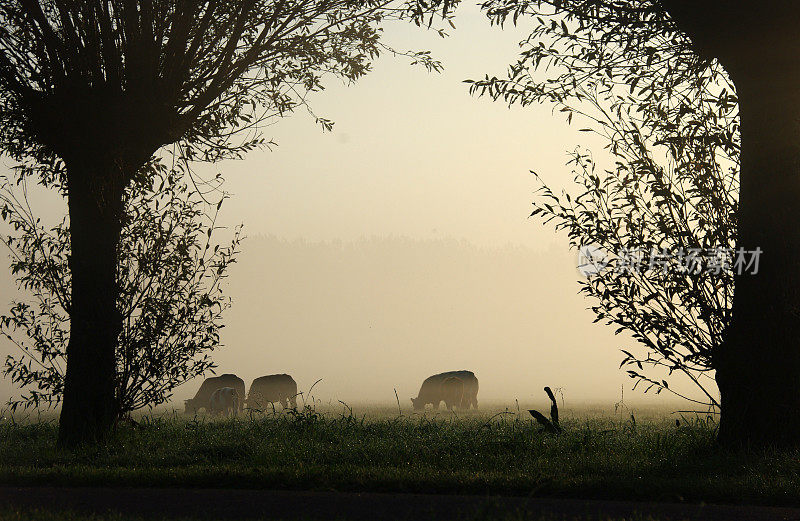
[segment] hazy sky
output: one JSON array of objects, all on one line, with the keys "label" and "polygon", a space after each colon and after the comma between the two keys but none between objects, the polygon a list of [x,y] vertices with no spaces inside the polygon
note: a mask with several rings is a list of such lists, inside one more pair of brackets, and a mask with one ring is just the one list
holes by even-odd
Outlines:
[{"label": "hazy sky", "polygon": [[409,24],[395,24],[386,30],[386,41],[398,49],[428,49],[446,66],[443,73],[430,73],[402,58],[385,56],[375,63],[374,71],[353,86],[334,84],[311,100],[316,113],[336,121],[333,133],[323,133],[310,116],[301,112],[266,129],[265,136],[279,142],[275,150],[253,153],[244,161],[220,165],[228,181],[225,187],[236,196],[236,218],[241,217],[250,232],[312,239],[347,238],[394,233],[416,237],[463,237],[478,244],[522,244],[536,248],[547,245],[554,237],[528,221],[533,182],[529,171],[535,169],[550,179],[564,177],[565,152],[587,137],[551,114],[551,107],[513,108],[469,95],[465,78],[480,79],[484,74],[501,75],[516,56],[519,40],[527,35],[527,29],[492,29],[477,9],[468,4],[458,13],[457,28],[445,39]]},{"label": "hazy sky", "polygon": [[[303,390],[320,377],[320,398],[394,400],[393,388],[398,388],[404,407],[425,376],[448,369],[472,369],[481,380],[481,397],[494,400],[538,399],[543,385],[564,386],[566,398],[606,402],[611,406],[619,397],[619,386],[631,382],[618,368],[619,348],[633,345],[607,328],[592,324],[587,302],[577,295],[575,256],[566,249],[566,239],[528,217],[535,186],[530,169],[558,187],[570,183],[566,152],[580,144],[598,151],[603,145],[566,124],[549,106],[513,108],[469,95],[464,79],[503,74],[516,55],[518,41],[528,35],[526,28],[493,29],[473,6],[465,4],[446,40],[409,25],[393,25],[386,30],[386,41],[398,49],[428,49],[446,66],[443,74],[429,73],[401,58],[381,57],[370,74],[352,86],[333,84],[310,100],[316,114],[336,121],[333,132],[325,133],[302,111],[265,129],[265,137],[279,143],[275,149],[253,152],[243,161],[222,163],[211,168],[222,172],[232,198],[223,210],[226,223],[244,223],[247,236],[241,261],[230,277],[230,293],[234,300],[223,334],[224,347],[216,356],[222,372],[236,372],[248,381],[261,374],[292,372]],[[65,208],[51,197],[36,197],[34,203],[46,216],[62,215]],[[12,285],[5,270],[0,276],[3,305]],[[194,380],[178,391],[178,399],[194,392],[201,382]],[[8,382],[1,382],[0,401],[4,402],[12,390]]]}]

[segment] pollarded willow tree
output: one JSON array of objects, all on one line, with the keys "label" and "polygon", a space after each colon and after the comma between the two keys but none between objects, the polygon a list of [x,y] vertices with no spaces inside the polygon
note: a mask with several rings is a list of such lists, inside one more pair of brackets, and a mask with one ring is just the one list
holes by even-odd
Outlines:
[{"label": "pollarded willow tree", "polygon": [[[730,323],[710,362],[714,369],[723,413],[718,436],[724,444],[797,445],[800,441],[800,418],[794,413],[800,406],[800,352],[795,345],[800,333],[800,258],[800,234],[793,222],[800,209],[800,166],[800,41],[796,37],[800,8],[793,2],[777,0],[756,3],[677,0],[495,0],[481,4],[495,23],[529,17],[546,18],[553,35],[557,31],[567,53],[585,64],[564,76],[562,67],[544,71],[550,40],[534,30],[526,60],[540,75],[529,75],[522,69],[511,67],[511,84],[503,95],[524,99],[569,92],[605,73],[611,81],[639,97],[665,96],[666,107],[679,107],[681,88],[708,76],[708,71],[721,65],[736,88],[731,100],[738,103],[738,126],[733,120],[727,131],[740,136],[739,201],[735,209],[736,247],[748,251],[762,251],[758,273],[735,273]],[[669,109],[656,117],[667,124],[682,116]],[[707,131],[698,122],[697,134]],[[696,167],[700,176],[706,165]]]},{"label": "pollarded willow tree", "polygon": [[[219,346],[223,314],[230,306],[230,299],[223,293],[222,286],[230,266],[235,262],[240,242],[240,226],[232,231],[229,244],[217,243],[217,220],[224,196],[214,204],[190,190],[184,173],[155,161],[142,170],[143,175],[127,189],[124,197],[125,219],[118,248],[117,284],[120,289],[117,306],[123,321],[116,348],[116,359],[114,409],[117,418],[123,418],[138,409],[160,405],[169,399],[174,388],[215,367],[209,353]],[[71,293],[69,224],[66,218],[53,227],[43,225],[29,203],[25,172],[20,172],[16,179],[0,178],[0,215],[13,231],[3,238],[11,257],[11,269],[22,292],[7,313],[0,315],[0,331],[17,349],[6,358],[2,373],[21,389],[21,396],[10,401],[12,411],[21,407],[57,407],[63,398],[67,347],[70,336]]]},{"label": "pollarded willow tree", "polygon": [[[123,321],[115,305],[119,292],[115,277],[117,248],[123,217],[123,194],[136,175],[164,146],[174,144],[185,159],[211,161],[238,156],[261,143],[258,124],[268,117],[285,115],[303,104],[307,93],[321,88],[323,75],[354,81],[363,75],[382,48],[380,28],[387,19],[406,19],[421,24],[447,12],[450,3],[409,0],[310,0],[209,0],[190,2],[175,0],[0,0],[0,151],[18,160],[29,159],[49,166],[62,161],[70,217],[72,308],[63,403],[59,428],[59,443],[70,446],[104,437],[114,420],[115,346]],[[437,66],[425,52],[412,56],[430,67]]]}]

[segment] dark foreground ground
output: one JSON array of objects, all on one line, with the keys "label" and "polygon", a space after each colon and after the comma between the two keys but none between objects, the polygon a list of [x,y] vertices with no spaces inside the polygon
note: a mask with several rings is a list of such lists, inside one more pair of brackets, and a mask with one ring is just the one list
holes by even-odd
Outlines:
[{"label": "dark foreground ground", "polygon": [[234,519],[305,520],[390,521],[423,520],[462,521],[500,519],[513,520],[691,520],[734,521],[767,520],[800,520],[800,509],[780,507],[717,505],[694,505],[669,503],[451,495],[356,493],[305,491],[190,489],[26,487],[0,487],[0,504],[6,512],[17,512],[20,519],[30,512],[71,512],[73,520],[87,514],[99,514],[115,519],[113,513],[149,519]]},{"label": "dark foreground ground", "polygon": [[[716,445],[713,419],[670,415],[592,415],[564,412],[561,436],[543,433],[524,413],[501,411],[415,415],[353,413],[349,408],[324,412],[309,409],[215,421],[205,417],[187,418],[177,415],[141,418],[137,426],[123,425],[106,443],[72,452],[56,447],[57,425],[51,421],[0,420],[0,486],[6,486],[0,499],[13,508],[0,509],[0,521],[71,521],[85,518],[71,517],[63,512],[85,509],[101,513],[115,506],[124,505],[122,517],[92,519],[127,521],[138,515],[163,515],[166,519],[221,518],[304,519],[500,519],[638,521],[669,519],[800,519],[800,451],[724,451]],[[32,515],[35,508],[49,508],[60,516]]]}]

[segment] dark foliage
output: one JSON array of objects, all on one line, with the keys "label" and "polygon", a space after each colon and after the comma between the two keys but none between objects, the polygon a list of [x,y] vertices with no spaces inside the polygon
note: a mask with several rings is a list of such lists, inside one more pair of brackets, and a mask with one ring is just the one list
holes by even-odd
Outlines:
[{"label": "dark foliage", "polygon": [[[124,325],[114,306],[119,296],[114,275],[118,260],[115,256],[124,220],[123,197],[132,182],[155,181],[144,165],[169,153],[186,163],[242,157],[245,152],[264,144],[261,128],[268,119],[285,116],[307,105],[307,94],[320,90],[326,75],[351,83],[365,74],[380,51],[393,51],[380,41],[382,24],[394,18],[430,27],[436,17],[447,19],[451,1],[429,3],[416,0],[378,1],[325,0],[141,1],[0,0],[0,151],[18,161],[33,163],[31,170],[57,176],[54,182],[67,189],[70,218],[72,301],[69,350],[60,427],[62,445],[73,446],[102,439],[113,424],[116,339]],[[435,70],[439,66],[426,52],[405,52],[412,60]],[[316,118],[327,129],[332,124],[324,118]]]},{"label": "dark foliage", "polygon": [[[223,312],[230,306],[230,300],[223,294],[221,285],[238,252],[241,229],[235,229],[228,245],[220,245],[213,240],[217,217],[223,201],[210,205],[191,193],[179,173],[156,162],[149,164],[150,175],[142,178],[156,184],[134,184],[126,193],[126,220],[118,250],[117,280],[120,289],[118,307],[124,325],[118,340],[115,401],[119,417],[144,407],[151,408],[167,401],[175,387],[213,368],[210,352],[218,346]],[[18,407],[57,406],[62,399],[71,307],[71,282],[68,266],[70,251],[68,218],[52,228],[45,227],[28,204],[26,185],[23,175],[15,181],[5,178],[0,189],[0,210],[3,218],[15,231],[3,240],[11,253],[11,268],[23,296],[14,302],[7,314],[0,316],[0,332],[18,348],[19,354],[6,357],[3,373],[26,392],[10,402],[13,411]]]},{"label": "dark foliage", "polygon": [[[692,55],[690,45],[648,2],[628,2],[636,8],[624,12],[610,3],[593,2],[601,20],[622,16],[633,17],[621,25],[588,24],[578,5],[547,17],[531,2],[492,3],[487,12],[495,22],[536,11],[535,26],[507,78],[488,78],[471,82],[471,91],[513,104],[551,103],[572,123],[574,114],[583,131],[599,134],[607,143],[605,153],[595,155],[578,148],[570,161],[579,192],[556,194],[542,182],[533,214],[567,232],[572,247],[596,246],[607,256],[604,268],[581,282],[581,291],[599,302],[592,308],[598,319],[629,333],[647,350],[643,358],[626,349],[623,361],[631,377],[657,391],[670,390],[668,381],[643,371],[645,365],[663,367],[669,375],[676,371],[683,373],[703,392],[707,404],[719,406],[711,375],[714,358],[730,320],[733,291],[732,254],[735,248],[739,158],[738,105],[732,84],[717,64],[703,62]],[[707,253],[723,251],[722,259]],[[696,263],[692,269],[686,269],[687,260]]]},{"label": "dark foliage", "polygon": [[[306,94],[322,89],[324,76],[335,76],[351,82],[368,72],[371,62],[381,51],[398,52],[381,43],[381,25],[391,19],[410,19],[419,25],[432,23],[436,12],[445,16],[454,2],[425,3],[412,0],[398,2],[330,0],[308,2],[263,0],[177,2],[173,0],[88,2],[1,0],[0,11],[0,150],[16,158],[67,159],[75,146],[78,152],[104,145],[126,149],[133,161],[137,148],[148,151],[142,162],[160,146],[180,142],[185,159],[210,161],[237,156],[262,143],[258,126],[268,117],[283,116],[306,104]],[[426,52],[401,52],[433,70],[440,66]],[[95,142],[87,142],[85,133],[90,131]],[[320,123],[329,127],[330,121],[320,118]]]}]

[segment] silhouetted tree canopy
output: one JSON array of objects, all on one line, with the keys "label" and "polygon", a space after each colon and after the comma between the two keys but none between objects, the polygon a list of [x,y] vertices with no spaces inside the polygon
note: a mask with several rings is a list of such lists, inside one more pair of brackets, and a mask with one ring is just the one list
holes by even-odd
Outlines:
[{"label": "silhouetted tree canopy", "polygon": [[[570,162],[579,192],[555,193],[542,182],[533,214],[567,232],[572,247],[598,246],[607,256],[608,266],[581,282],[581,292],[599,301],[592,309],[600,320],[618,327],[617,332],[626,331],[646,348],[643,358],[623,349],[629,375],[650,389],[674,391],[666,380],[643,371],[643,364],[684,373],[705,396],[704,404],[720,405],[712,379],[714,353],[720,348],[730,317],[733,289],[732,261],[706,256],[711,251],[733,252],[735,247],[739,162],[738,108],[735,91],[724,71],[716,63],[700,63],[683,35],[674,31],[659,12],[642,4],[633,10],[616,13],[655,26],[641,31],[632,24],[606,32],[577,20],[574,12],[535,17],[532,35],[521,44],[522,53],[505,78],[487,78],[471,83],[471,91],[513,104],[550,103],[571,122],[603,137],[607,144],[605,154],[576,149]],[[509,11],[489,9],[489,15],[500,24]],[[686,270],[682,264],[690,255],[697,270]],[[510,16],[524,12],[518,4]],[[717,269],[712,264],[725,260],[725,265]],[[606,18],[616,12],[609,6]]]},{"label": "silhouetted tree canopy", "polygon": [[[763,252],[758,273],[734,272],[735,289],[720,342],[710,356],[723,411],[718,438],[725,444],[796,445],[800,442],[800,421],[793,412],[800,407],[800,388],[796,382],[800,367],[800,352],[795,345],[800,333],[800,230],[793,224],[800,209],[800,169],[800,39],[796,38],[800,15],[800,4],[785,0],[766,0],[760,3],[693,0],[496,0],[481,3],[493,23],[533,21],[534,28],[518,62],[511,66],[507,79],[485,78],[472,87],[509,103],[556,102],[571,121],[574,107],[581,111],[597,96],[610,111],[595,118],[593,129],[598,130],[609,121],[626,120],[613,136],[611,154],[623,153],[623,168],[630,168],[631,178],[645,181],[648,188],[635,196],[651,196],[653,202],[676,195],[688,187],[700,188],[716,216],[732,210],[736,215],[707,224],[723,228],[710,234],[720,246],[734,237],[736,250]],[[738,158],[738,198],[735,207],[722,197],[709,197],[707,191],[736,189],[727,181],[730,161]],[[653,227],[671,222],[664,213],[681,208],[685,201],[652,209]],[[646,165],[629,159],[647,159],[649,145],[658,145],[653,160],[665,170],[636,170]],[[668,295],[684,308],[701,310],[696,301],[678,302],[692,295],[681,291]],[[731,285],[724,284],[705,299],[729,300]],[[659,183],[676,190],[670,194],[649,193]],[[608,196],[625,194],[630,187],[615,185]],[[720,112],[710,119],[701,107],[706,103]],[[619,167],[612,169],[618,184],[627,179]],[[693,158],[692,150],[699,145],[710,151]],[[705,239],[692,228],[693,242]],[[643,242],[664,235],[660,230],[655,236],[638,238]],[[717,181],[709,174],[719,162]],[[690,211],[701,198],[682,207]],[[629,209],[635,214],[641,207],[634,203]],[[727,80],[717,80],[723,69]]]},{"label": "silhouetted tree canopy", "polygon": [[[168,169],[159,162],[148,165],[151,177],[148,185],[133,184],[126,194],[126,221],[119,244],[117,277],[120,290],[118,306],[123,318],[123,327],[118,339],[115,400],[116,414],[121,417],[144,407],[152,408],[169,400],[172,390],[186,381],[216,367],[210,357],[211,351],[218,347],[223,314],[230,306],[230,299],[224,295],[221,285],[231,264],[235,262],[240,240],[240,229],[233,230],[230,244],[222,245],[214,241],[221,202],[208,204],[190,190],[179,171]],[[0,187],[0,214],[13,230],[12,234],[3,238],[12,258],[11,269],[22,292],[5,315],[0,315],[0,331],[18,350],[6,358],[2,373],[23,390],[23,394],[9,403],[12,410],[22,407],[56,407],[62,400],[71,304],[71,279],[68,264],[70,253],[69,226],[66,218],[53,228],[43,225],[30,206],[25,180],[4,178]]]},{"label": "silhouetted tree canopy", "polygon": [[[0,0],[0,150],[67,191],[70,217],[72,308],[63,404],[59,426],[59,443],[71,446],[103,438],[115,418],[114,385],[116,343],[123,325],[121,313],[115,307],[120,291],[116,281],[117,250],[124,219],[124,192],[135,179],[150,175],[143,167],[155,157],[170,152],[179,162],[208,161],[239,157],[264,142],[259,128],[268,118],[284,116],[307,104],[307,94],[321,89],[326,76],[352,82],[368,72],[371,61],[382,51],[394,52],[381,41],[381,25],[391,20],[405,20],[430,27],[436,18],[448,19],[450,6],[458,2],[320,0],[209,0],[193,2],[174,0],[37,0]],[[425,52],[405,52],[413,61],[435,69],[439,65]]]},{"label": "silhouetted tree canopy", "polygon": [[[411,19],[421,24],[433,16],[432,10],[413,0],[405,2],[331,0],[311,1],[270,1],[258,0],[186,2],[166,1],[48,1],[2,0],[0,9],[0,149],[18,159],[29,156],[69,158],[70,154],[110,146],[125,149],[134,163],[141,163],[162,145],[180,142],[187,160],[213,160],[236,156],[260,142],[257,125],[272,116],[283,116],[306,103],[307,93],[321,89],[324,76],[336,76],[352,82],[368,72],[372,59],[389,48],[380,41],[380,25],[391,19]],[[410,56],[433,69],[439,66],[426,52],[408,52]],[[241,142],[231,139],[240,132]]]}]

